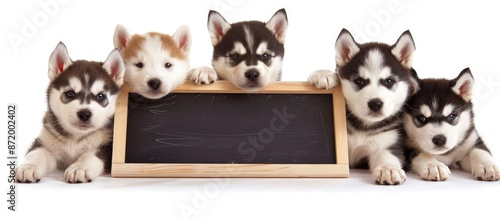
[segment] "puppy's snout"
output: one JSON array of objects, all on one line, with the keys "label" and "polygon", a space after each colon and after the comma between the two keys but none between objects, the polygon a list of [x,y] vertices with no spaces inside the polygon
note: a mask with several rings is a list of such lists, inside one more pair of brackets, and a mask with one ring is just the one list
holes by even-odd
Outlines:
[{"label": "puppy's snout", "polygon": [[147,82],[148,86],[153,90],[158,90],[161,85],[161,81],[159,79],[155,78],[156,79],[152,79]]},{"label": "puppy's snout", "polygon": [[83,109],[77,112],[77,114],[78,118],[82,121],[85,122],[89,120],[90,120],[90,119],[92,115],[91,111],[87,109]]},{"label": "puppy's snout", "polygon": [[432,141],[436,146],[441,147],[444,145],[445,145],[446,141],[446,137],[443,135],[437,135],[432,138]]},{"label": "puppy's snout", "polygon": [[383,103],[381,99],[377,98],[373,99],[368,102],[368,106],[371,111],[376,112],[381,111],[379,110],[383,107]]},{"label": "puppy's snout", "polygon": [[256,81],[258,78],[260,74],[258,70],[256,69],[251,69],[245,72],[245,77],[250,81]]}]

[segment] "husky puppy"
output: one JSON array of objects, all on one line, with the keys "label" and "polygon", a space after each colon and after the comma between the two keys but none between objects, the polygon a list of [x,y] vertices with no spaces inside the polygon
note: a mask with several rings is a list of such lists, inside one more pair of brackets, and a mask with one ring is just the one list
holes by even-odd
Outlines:
[{"label": "husky puppy", "polygon": [[202,67],[191,69],[188,77],[197,84],[209,84],[219,79],[228,80],[237,87],[243,90],[251,92],[259,90],[270,82],[275,81],[279,81],[281,77],[281,68],[284,55],[284,46],[285,36],[288,24],[285,8],[277,11],[267,23],[256,21],[246,21],[230,24],[218,12],[211,10],[208,16],[208,28],[212,44],[214,48],[213,53],[212,62],[213,68],[207,67]]},{"label": "husky puppy", "polygon": [[404,32],[394,45],[389,45],[382,43],[370,43],[360,44],[355,41],[349,31],[343,29],[340,33],[335,44],[337,73],[325,70],[320,70],[312,73],[308,80],[319,88],[330,88],[340,83],[346,100],[348,129],[348,146],[350,167],[367,167],[372,171],[372,176],[376,183],[392,185],[404,183],[406,179],[406,175],[403,169],[404,165],[404,153],[402,144],[403,136],[402,118],[404,105],[413,90],[410,70],[412,58],[415,48],[413,39],[409,31]]},{"label": "husky puppy", "polygon": [[126,68],[125,79],[125,83],[129,85],[132,91],[148,99],[158,99],[168,94],[179,85],[184,83],[187,78],[189,67],[189,53],[191,45],[191,35],[188,26],[181,26],[172,36],[165,34],[154,32],[150,32],[143,34],[130,34],[125,27],[121,25],[117,25],[114,35],[114,44],[115,48],[119,48],[124,60]]},{"label": "husky puppy", "polygon": [[454,80],[440,79],[418,79],[414,71],[414,76],[418,82],[418,92],[409,99],[404,118],[404,127],[407,134],[407,145],[410,151],[409,158],[411,165],[411,170],[420,175],[422,179],[436,181],[446,180],[451,174],[449,167],[458,167],[463,170],[470,173],[479,180],[492,181],[500,179],[500,168],[495,162],[488,148],[475,129],[473,107],[471,102],[474,82],[474,78],[467,67]]},{"label": "husky puppy", "polygon": [[33,143],[26,156],[23,164],[19,166],[16,172],[16,181],[23,183],[31,183],[38,182],[48,173],[57,169],[64,170],[64,179],[70,183],[90,182],[106,171],[110,171],[112,144],[113,118],[115,107],[115,102],[119,92],[119,88],[123,82],[125,67],[121,56],[118,50],[113,50],[104,63],[84,60],[72,61],[64,44],[60,42],[50,56],[48,75],[51,82],[47,90],[48,109],[43,120],[43,127],[40,134]]}]

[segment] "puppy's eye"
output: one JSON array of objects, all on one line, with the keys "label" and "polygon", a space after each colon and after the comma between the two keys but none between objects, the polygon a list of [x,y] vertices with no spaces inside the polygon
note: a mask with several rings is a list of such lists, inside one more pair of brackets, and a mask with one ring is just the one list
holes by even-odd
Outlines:
[{"label": "puppy's eye", "polygon": [[165,66],[166,69],[167,67],[167,69],[173,66],[172,65],[171,63],[167,63],[163,66]]},{"label": "puppy's eye", "polygon": [[365,81],[363,78],[359,77],[355,78],[353,81],[356,85],[360,86],[364,85]]},{"label": "puppy's eye", "polygon": [[262,56],[262,60],[264,61],[268,61],[271,57],[272,56],[267,53],[264,53]]},{"label": "puppy's eye", "polygon": [[446,121],[450,123],[454,121],[456,119],[456,115],[455,114],[451,114],[446,117]]},{"label": "puppy's eye", "polygon": [[133,64],[138,68],[143,68],[144,66],[145,65],[141,62],[137,62],[139,63]]},{"label": "puppy's eye", "polygon": [[425,116],[421,115],[420,115],[416,117],[417,121],[419,121],[421,123],[425,123],[427,119]]},{"label": "puppy's eye", "polygon": [[106,99],[106,95],[102,93],[98,93],[95,97],[96,101],[101,102],[105,100]]},{"label": "puppy's eye", "polygon": [[65,96],[69,99],[74,99],[76,94],[75,93],[72,89],[71,91],[69,91],[65,92]]},{"label": "puppy's eye", "polygon": [[394,85],[396,81],[392,78],[388,78],[383,81],[383,82],[386,87],[392,87]]},{"label": "puppy's eye", "polygon": [[241,56],[237,53],[233,53],[229,55],[229,58],[233,61],[235,62],[239,61],[240,57]]}]

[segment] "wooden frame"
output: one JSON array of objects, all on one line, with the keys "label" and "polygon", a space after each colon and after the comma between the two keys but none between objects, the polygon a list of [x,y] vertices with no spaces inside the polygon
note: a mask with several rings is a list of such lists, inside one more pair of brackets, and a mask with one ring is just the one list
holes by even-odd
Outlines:
[{"label": "wooden frame", "polygon": [[[127,86],[123,87],[117,101],[114,123],[114,127],[112,169],[111,173],[113,177],[273,177],[348,177],[349,174],[345,101],[340,87],[327,90],[314,88],[314,86],[306,82],[274,82],[256,93],[272,93],[281,94],[285,93],[302,94],[332,94],[333,100],[333,107],[335,146],[336,164],[171,164],[161,163],[157,164],[125,163],[127,123],[128,99],[129,90]],[[179,93],[202,93],[206,92],[215,93],[243,93],[245,92],[235,87],[226,81],[218,81],[210,85],[196,85],[190,82],[178,87],[174,92]]]}]

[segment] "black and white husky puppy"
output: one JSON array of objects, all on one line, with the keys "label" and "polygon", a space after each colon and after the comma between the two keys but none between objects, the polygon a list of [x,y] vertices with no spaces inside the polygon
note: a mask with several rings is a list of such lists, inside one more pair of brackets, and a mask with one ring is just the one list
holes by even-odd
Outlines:
[{"label": "black and white husky puppy", "polygon": [[404,165],[403,130],[402,124],[403,106],[413,91],[410,71],[412,58],[415,48],[413,39],[409,31],[404,32],[394,45],[389,45],[382,43],[370,43],[360,44],[355,41],[349,31],[343,29],[340,33],[335,44],[336,54],[336,73],[326,70],[320,70],[312,73],[308,80],[319,88],[330,88],[340,83],[346,100],[348,129],[348,147],[350,167],[367,167],[372,171],[372,176],[376,183],[381,184],[395,185],[405,182],[406,175],[403,169]]},{"label": "black and white husky puppy", "polygon": [[288,23],[285,8],[277,11],[267,23],[256,21],[247,21],[230,24],[218,12],[211,10],[208,16],[208,28],[212,44],[214,48],[213,53],[212,62],[213,68],[207,67],[202,67],[191,69],[189,73],[189,78],[197,84],[209,84],[219,79],[228,80],[237,87],[243,90],[250,91],[256,91],[273,81],[279,81],[281,77],[281,68],[284,55],[284,42]]},{"label": "black and white husky puppy", "polygon": [[449,167],[457,167],[470,173],[479,180],[492,181],[500,179],[500,168],[495,162],[488,148],[475,129],[472,99],[474,80],[470,71],[467,67],[454,80],[440,79],[418,79],[415,72],[414,76],[418,82],[418,92],[410,98],[407,104],[407,112],[404,117],[404,125],[407,135],[407,144],[409,148],[409,158],[411,165],[411,170],[420,175],[422,179],[436,181],[446,180],[451,174]]},{"label": "black and white husky puppy", "polygon": [[104,63],[84,60],[72,61],[64,44],[60,42],[50,56],[48,73],[50,84],[47,90],[48,109],[43,120],[43,127],[40,134],[33,143],[26,156],[23,164],[19,166],[16,172],[16,181],[23,183],[31,183],[38,182],[48,173],[57,169],[64,170],[64,179],[70,183],[90,182],[110,168],[112,146],[113,118],[116,100],[119,92],[119,88],[122,84],[125,70],[124,62],[117,48],[111,52]]}]

